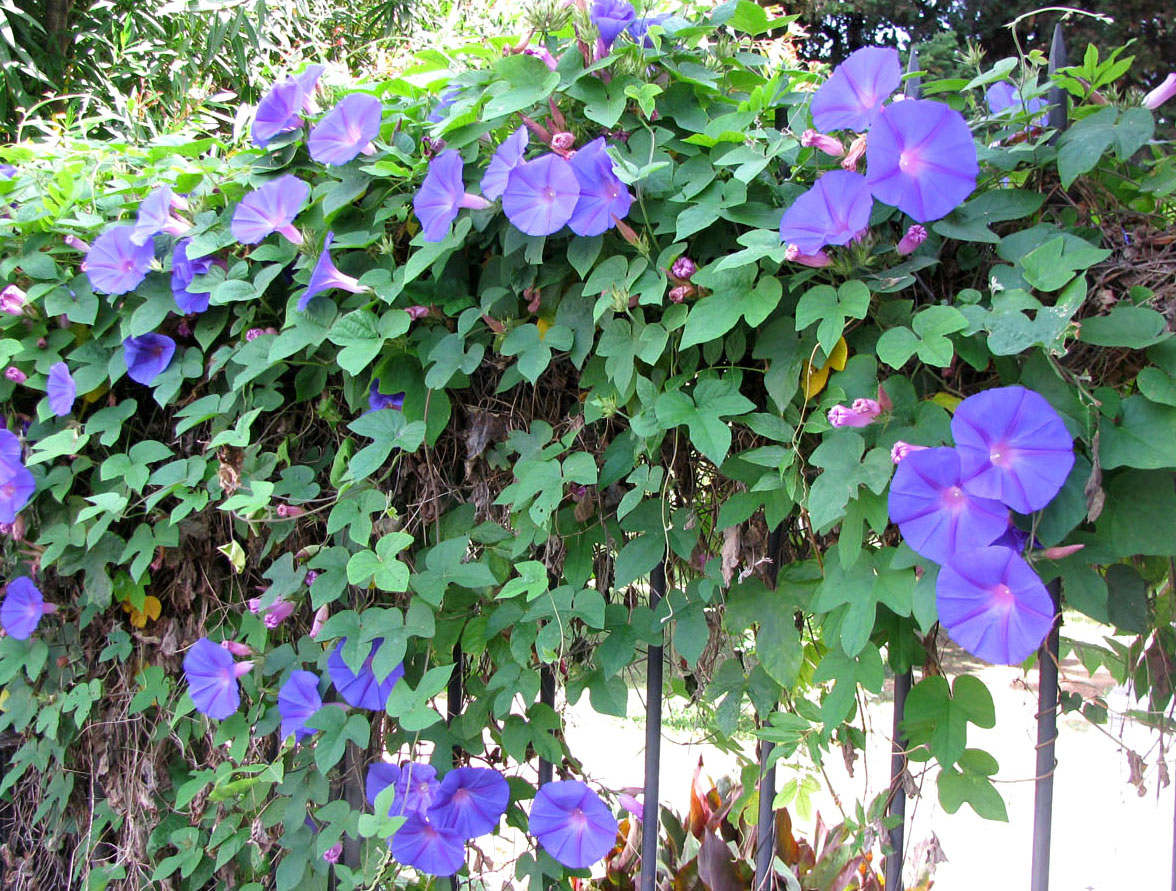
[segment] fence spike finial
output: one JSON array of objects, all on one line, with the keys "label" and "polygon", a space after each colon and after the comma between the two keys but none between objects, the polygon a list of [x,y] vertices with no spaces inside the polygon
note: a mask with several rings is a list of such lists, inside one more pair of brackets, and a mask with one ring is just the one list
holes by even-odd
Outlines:
[{"label": "fence spike finial", "polygon": [[[904,88],[904,95],[909,99],[916,99],[920,98],[921,85],[921,76],[907,77]],[[907,70],[907,74],[909,75],[920,70],[917,48],[912,46],[910,52]]]},{"label": "fence spike finial", "polygon": [[[1049,108],[1047,121],[1049,126],[1056,131],[1052,141],[1056,141],[1059,134],[1068,126],[1068,92],[1056,84],[1051,84],[1048,96]],[[1069,64],[1062,26],[1060,20],[1055,26],[1053,33],[1048,64],[1048,72],[1051,77],[1056,72]]]}]

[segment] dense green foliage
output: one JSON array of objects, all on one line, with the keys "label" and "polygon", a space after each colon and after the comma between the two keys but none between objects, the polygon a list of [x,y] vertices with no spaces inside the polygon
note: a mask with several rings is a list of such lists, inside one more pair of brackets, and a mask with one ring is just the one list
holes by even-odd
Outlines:
[{"label": "dense green foliage", "polygon": [[[18,171],[0,184],[0,279],[29,293],[23,316],[0,316],[0,358],[28,381],[0,380],[8,428],[21,432],[38,490],[3,549],[3,578],[34,572],[58,609],[29,640],[0,639],[1,729],[20,738],[0,788],[13,807],[9,851],[47,886],[298,887],[388,887],[416,880],[387,858],[388,822],[362,811],[355,780],[384,751],[448,766],[453,746],[512,775],[508,825],[525,829],[536,756],[575,777],[581,753],[565,749],[559,712],[538,701],[542,668],[553,670],[564,699],[623,716],[630,671],[663,636],[671,652],[668,692],[695,700],[721,742],[752,712],[785,771],[779,808],[804,800],[820,761],[839,745],[861,746],[858,693],[879,693],[887,669],[924,668],[907,705],[912,760],[938,762],[941,803],[1003,818],[992,756],[968,745],[968,725],[992,726],[992,696],[975,676],[940,677],[934,574],[887,523],[886,498],[894,442],[944,443],[957,400],[994,384],[1020,383],[1045,395],[1075,436],[1079,459],[1060,497],[1030,522],[1042,546],[1084,543],[1084,551],[1034,567],[1063,581],[1066,605],[1129,634],[1131,643],[1075,647],[1085,662],[1133,680],[1158,727],[1171,707],[1174,602],[1167,572],[1176,548],[1176,341],[1170,339],[1171,269],[1139,262],[1171,221],[1176,159],[1146,109],[1092,103],[1088,88],[1124,73],[1094,51],[1057,81],[1071,91],[1073,126],[1061,136],[985,112],[983,86],[1012,74],[1038,77],[1034,61],[1005,60],[967,80],[925,82],[924,93],[958,107],[972,122],[983,168],[977,192],[906,258],[893,250],[904,229],[898,211],[876,204],[869,233],[822,270],[787,263],[777,230],[782,212],[832,161],[800,143],[816,73],[778,67],[779,49],[756,40],[773,27],[756,4],[740,0],[647,49],[621,40],[606,61],[586,66],[570,24],[539,34],[559,60],[555,72],[501,38],[451,52],[423,50],[409,72],[357,85],[382,99],[385,119],[375,154],[332,168],[310,161],[299,129],[260,150],[211,138],[11,145],[0,152]],[[462,151],[470,184],[523,114],[547,125],[560,114],[579,145],[607,132],[618,172],[634,191],[631,237],[522,236],[496,208],[462,213],[444,242],[424,243],[410,203],[427,170],[426,137]],[[133,221],[139,202],[161,182],[189,196],[194,256],[224,258],[189,289],[210,294],[211,309],[188,320],[175,315],[167,249],[141,286],[120,298],[95,294],[64,234],[90,239],[113,220]],[[355,645],[382,638],[376,669],[407,668],[383,714],[325,708],[312,720],[320,732],[299,748],[278,739],[277,689],[295,668],[321,670],[340,637]],[[200,636],[244,642],[256,652],[237,714],[216,723],[195,712],[179,664]],[[238,200],[278,172],[295,174],[313,187],[300,249],[278,236],[243,248],[228,230]],[[122,339],[155,331],[177,338],[176,358],[150,388],[126,378]],[[331,294],[295,308],[329,229],[335,263],[371,291]],[[826,410],[883,388],[892,408],[862,430],[831,428]],[[72,416],[55,418],[42,396],[49,367],[66,361],[80,394]],[[567,883],[567,871],[535,848],[514,865],[519,879]],[[670,301],[670,268],[683,255],[698,264],[685,302]],[[294,617],[270,629],[246,603],[296,602]],[[454,672],[464,679],[465,705],[450,724],[441,695]],[[374,379],[383,393],[406,392],[402,410],[365,411]],[[844,844],[860,853],[881,815],[876,802]],[[669,596],[651,606],[647,578],[664,560]],[[436,124],[425,120],[448,84],[460,91]],[[754,822],[754,787],[748,783],[732,812]],[[321,856],[344,836],[354,845],[333,868]],[[312,638],[312,615],[325,605],[330,617]],[[1105,721],[1104,702],[1072,702]],[[781,552],[768,554],[769,532],[780,528]],[[843,337],[847,360],[828,362]]]}]

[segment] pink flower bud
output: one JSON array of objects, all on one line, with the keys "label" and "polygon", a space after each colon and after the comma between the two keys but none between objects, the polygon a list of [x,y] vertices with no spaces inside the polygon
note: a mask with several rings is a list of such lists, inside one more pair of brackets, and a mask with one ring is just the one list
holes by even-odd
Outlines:
[{"label": "pink flower bud", "polygon": [[179,337],[190,337],[192,333],[192,330],[190,325],[186,319],[181,319],[176,327],[176,332]]},{"label": "pink flower bud", "polygon": [[39,349],[47,349],[47,340],[43,337],[38,337],[36,344]]},{"label": "pink flower bud", "polygon": [[24,383],[27,379],[27,375],[14,366],[10,366],[5,369],[4,375],[7,379],[15,383],[20,384]]},{"label": "pink flower bud", "polygon": [[618,795],[618,803],[627,811],[634,815],[640,822],[643,817],[643,807],[640,801],[632,794],[626,792]]},{"label": "pink flower bud", "polygon": [[682,303],[688,297],[694,295],[695,289],[690,285],[680,285],[671,289],[668,293],[669,300],[673,303]]},{"label": "pink flower bud", "polygon": [[574,146],[575,140],[574,135],[567,131],[559,131],[551,135],[551,147],[554,151],[561,152],[565,152],[569,150]]},{"label": "pink flower bud", "polygon": [[251,342],[266,333],[260,328],[251,328],[246,331],[245,336],[246,342]]},{"label": "pink flower bud", "polygon": [[617,230],[630,245],[640,248],[642,247],[641,240],[633,228],[624,221],[619,219],[614,215],[612,218]]},{"label": "pink flower bud", "polygon": [[552,136],[548,130],[532,119],[525,115],[520,115],[521,119],[524,125],[543,143],[550,146],[552,140]]},{"label": "pink flower bud", "polygon": [[343,847],[342,842],[337,842],[325,851],[321,858],[328,863],[335,864],[339,861]]},{"label": "pink flower bud", "polygon": [[1053,546],[1045,549],[1040,552],[1043,557],[1050,560],[1060,560],[1080,551],[1084,548],[1084,544],[1074,544],[1065,546]]},{"label": "pink flower bud", "polygon": [[855,172],[859,161],[866,151],[867,139],[864,134],[855,139],[850,145],[848,152],[841,162],[842,169]]},{"label": "pink flower bud", "polygon": [[[827,416],[830,424],[836,428],[849,427],[860,428],[869,425],[876,415],[858,411],[853,407],[847,407],[839,404],[830,409]],[[858,400],[871,402],[873,400]]]},{"label": "pink flower bud", "polygon": [[50,602],[43,602],[41,608],[43,615],[51,615],[57,613],[59,607],[55,604]]},{"label": "pink flower bud", "polygon": [[276,509],[277,516],[281,518],[293,518],[301,516],[306,513],[305,509],[294,505],[280,504]]},{"label": "pink flower bud", "polygon": [[915,445],[902,441],[898,441],[893,446],[891,452],[891,459],[894,464],[898,464],[906,457],[913,452],[926,449],[928,447]]},{"label": "pink flower bud", "polygon": [[675,260],[671,269],[671,274],[676,278],[683,281],[689,281],[693,275],[697,270],[696,263],[689,257],[683,256]]},{"label": "pink flower bud", "polygon": [[264,623],[267,628],[272,629],[276,628],[288,618],[294,611],[295,606],[292,601],[279,600],[270,607],[266,612],[264,618]]},{"label": "pink flower bud", "polygon": [[846,152],[840,140],[830,135],[822,134],[815,130],[810,129],[803,132],[800,142],[803,147],[815,147],[820,151],[833,157],[839,157]]},{"label": "pink flower bud", "polygon": [[1176,95],[1176,72],[1172,72],[1158,86],[1145,95],[1143,102],[1143,106],[1149,109],[1154,110]]},{"label": "pink flower bud", "polygon": [[893,409],[893,404],[891,399],[882,385],[880,383],[877,393],[877,401],[882,411],[889,412]]},{"label": "pink flower bud", "polygon": [[878,416],[882,410],[880,405],[876,400],[865,398],[859,398],[854,401],[851,406],[852,410],[856,413],[868,417],[871,421]]},{"label": "pink flower bud", "polygon": [[415,305],[407,307],[406,311],[412,320],[418,320],[427,316],[430,312],[430,307],[421,305]]},{"label": "pink flower bud", "polygon": [[225,640],[221,642],[221,647],[236,656],[241,657],[247,657],[252,655],[252,649],[246,644],[235,641]]},{"label": "pink flower bud", "polygon": [[789,244],[785,251],[785,258],[787,261],[814,268],[823,268],[829,266],[832,262],[830,258],[823,250],[819,250],[814,254],[802,254],[795,244]]},{"label": "pink flower bud", "polygon": [[901,255],[908,255],[918,248],[926,239],[927,235],[926,229],[922,225],[915,224],[910,226],[903,237],[896,246],[897,252]]},{"label": "pink flower bud", "polygon": [[250,612],[254,614],[259,614],[261,607],[261,598],[252,598],[247,601],[247,605]]},{"label": "pink flower bud", "polygon": [[330,614],[328,605],[324,604],[316,612],[313,619],[310,634],[311,639],[315,639],[322,629],[328,619]]},{"label": "pink flower bud", "polygon": [[312,586],[317,579],[318,575],[317,571],[313,570],[308,570],[305,577],[305,583],[308,587]]},{"label": "pink flower bud", "polygon": [[253,667],[253,663],[251,660],[247,660],[234,664],[234,676],[239,679],[250,672]]},{"label": "pink flower bud", "polygon": [[83,254],[89,254],[90,246],[87,242],[71,234],[68,234],[63,237],[63,242],[69,247]]},{"label": "pink flower bud", "polygon": [[27,300],[27,294],[20,288],[13,284],[8,284],[0,293],[0,312],[11,315],[21,315],[25,304]]}]

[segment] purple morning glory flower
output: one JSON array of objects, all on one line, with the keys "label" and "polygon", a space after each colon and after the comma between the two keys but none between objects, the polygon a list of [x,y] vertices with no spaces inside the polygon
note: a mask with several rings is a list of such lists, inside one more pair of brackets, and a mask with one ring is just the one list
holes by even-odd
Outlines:
[{"label": "purple morning glory flower", "polygon": [[363,93],[354,93],[345,97],[310,132],[308,147],[312,158],[319,163],[334,165],[346,164],[362,152],[370,150],[372,140],[379,134],[382,114],[382,104],[375,96]]},{"label": "purple morning glory flower", "polygon": [[510,795],[508,783],[497,771],[487,768],[460,767],[452,770],[443,778],[428,811],[429,821],[435,825],[455,831],[462,839],[471,839],[493,831],[498,825],[508,805]]},{"label": "purple morning glory flower", "polygon": [[301,85],[296,79],[288,78],[271,87],[259,103],[252,127],[251,134],[254,144],[260,148],[265,148],[270,140],[282,133],[296,129],[302,125],[301,115],[305,99],[305,93]]},{"label": "purple morning glory flower", "polygon": [[280,690],[278,696],[278,708],[282,719],[281,734],[283,740],[293,732],[297,743],[316,732],[306,726],[306,721],[324,705],[318,690],[319,677],[311,671],[298,670],[293,672]]},{"label": "purple morning glory flower", "polygon": [[563,865],[576,869],[588,867],[603,858],[615,844],[618,827],[617,821],[602,800],[584,783],[574,780],[549,782],[538,789],[530,811],[529,830],[548,853]]},{"label": "purple morning glory flower", "polygon": [[157,234],[161,232],[175,236],[183,235],[191,228],[191,224],[172,215],[172,209],[186,209],[187,201],[174,195],[170,186],[163,185],[156,188],[141,202],[136,223],[133,225],[130,239],[133,244],[140,245],[146,244]]},{"label": "purple morning glory flower", "polygon": [[571,218],[576,208],[580,193],[579,182],[570,162],[554,154],[546,154],[532,161],[521,163],[510,172],[502,198],[503,209],[511,223],[525,234],[539,236],[552,234],[564,226]]},{"label": "purple morning glory flower", "polygon": [[979,170],[975,146],[968,126],[961,114],[942,103],[929,100],[908,100],[888,105],[877,118],[869,134],[866,151],[868,180],[873,196],[884,203],[895,206],[920,223],[939,219],[953,210],[973,192]]},{"label": "purple morning glory flower", "polygon": [[177,306],[183,314],[200,313],[208,310],[210,297],[208,292],[196,293],[186,290],[195,277],[207,274],[215,262],[214,256],[209,255],[192,260],[187,257],[187,251],[192,239],[180,239],[174,246],[172,256],[171,286]]},{"label": "purple morning glory flower", "polygon": [[65,362],[57,362],[50,369],[47,379],[47,395],[50,408],[56,416],[63,417],[71,413],[76,396],[76,385]]},{"label": "purple morning glory flower", "polygon": [[372,383],[369,390],[369,411],[378,411],[384,409],[402,410],[405,396],[405,391],[392,394],[384,394],[379,391],[380,382],[377,377]]},{"label": "purple morning glory flower", "polygon": [[154,247],[150,240],[143,244],[136,244],[132,239],[133,227],[129,225],[115,225],[108,228],[96,238],[85,260],[85,271],[93,289],[99,292],[111,295],[121,295],[134,290],[144,279],[154,256]]},{"label": "purple morning glory flower", "polygon": [[391,853],[397,861],[427,874],[437,876],[452,876],[465,864],[465,850],[463,841],[456,832],[433,825],[419,816],[410,816],[391,840]]},{"label": "purple morning glory flower", "polygon": [[27,505],[35,490],[35,481],[30,471],[18,460],[14,462],[0,460],[0,523],[8,524],[15,522],[16,514]]},{"label": "purple morning glory flower", "polygon": [[966,491],[979,497],[997,499],[1019,513],[1027,514],[1045,507],[1062,488],[1074,464],[1073,441],[1059,415],[1040,394],[1019,385],[986,390],[969,397],[959,404],[951,423]]},{"label": "purple morning glory flower", "polygon": [[496,200],[501,197],[506,187],[510,172],[523,162],[523,155],[529,140],[529,133],[525,126],[519,128],[501,144],[492,157],[481,182],[481,189],[484,197],[491,200]]},{"label": "purple morning glory flower", "polygon": [[311,64],[302,72],[293,76],[302,92],[303,97],[302,108],[308,113],[313,113],[317,110],[314,97],[320,77],[325,70],[325,66],[321,64]]},{"label": "purple morning glory flower", "polygon": [[630,24],[627,30],[632,40],[647,49],[653,49],[653,41],[648,32],[651,26],[662,26],[672,15],[668,13],[643,15]]},{"label": "purple morning glory flower", "polygon": [[787,244],[795,244],[800,254],[814,254],[826,245],[843,245],[848,243],[860,232],[868,226],[873,204],[873,199],[865,177],[851,171],[833,170],[824,174],[784,212],[780,226],[781,241]]},{"label": "purple morning glory flower", "polygon": [[591,21],[597,28],[600,34],[600,38],[606,50],[611,46],[618,36],[636,20],[636,13],[632,4],[626,0],[594,0],[590,14]]},{"label": "purple morning glory flower", "polygon": [[305,311],[312,298],[325,291],[336,288],[355,293],[365,292],[371,289],[359,284],[356,278],[343,273],[334,266],[329,253],[334,236],[333,232],[328,232],[325,237],[323,247],[309,280],[306,290],[299,299],[297,306],[300,311]]},{"label": "purple morning glory flower", "polygon": [[456,150],[450,149],[442,152],[430,162],[427,175],[413,202],[414,210],[421,223],[426,243],[443,241],[448,234],[450,225],[456,218],[461,208],[483,209],[491,205],[484,198],[465,193],[462,175],[464,165],[460,155]]},{"label": "purple morning glory flower", "polygon": [[43,615],[56,612],[56,605],[44,602],[41,592],[29,578],[22,576],[9,581],[3,603],[0,607],[0,623],[9,636],[18,640],[26,640],[34,633]]},{"label": "purple morning glory flower", "polygon": [[1054,619],[1053,602],[1043,583],[1026,561],[1007,547],[983,547],[954,555],[940,570],[936,586],[936,595],[939,618],[953,640],[969,652],[990,662],[1002,664],[1016,664],[1022,662],[1038,648],[1051,629]]},{"label": "purple morning glory flower", "polygon": [[17,168],[15,166],[7,164],[0,164],[0,178],[9,179],[14,178],[17,172]]},{"label": "purple morning glory flower", "polygon": [[570,162],[579,186],[579,196],[569,223],[571,230],[580,236],[592,236],[601,234],[615,225],[615,220],[622,219],[628,214],[633,199],[627,188],[615,175],[612,161],[604,149],[605,143],[601,136],[575,153]]},{"label": "purple morning glory flower", "polygon": [[871,128],[881,111],[883,103],[899,86],[901,79],[901,66],[897,49],[877,47],[865,47],[856,51],[835,68],[829,79],[816,92],[810,105],[814,127],[823,133],[844,128],[860,132]]},{"label": "purple morning glory flower", "polygon": [[440,96],[437,104],[431,113],[427,116],[426,120],[431,123],[438,123],[444,119],[448,109],[461,94],[461,88],[455,85],[447,88]]},{"label": "purple morning glory flower", "polygon": [[3,465],[21,465],[23,458],[22,450],[19,439],[16,435],[0,425],[0,471]]},{"label": "purple morning glory flower", "polygon": [[911,452],[897,465],[890,489],[888,505],[891,520],[897,523],[908,545],[919,554],[941,564],[958,552],[988,545],[1006,531],[1009,511],[999,501],[974,495],[963,486],[960,455],[953,449],[940,447]]},{"label": "purple morning glory flower", "polygon": [[[378,794],[389,786],[395,785],[400,777],[400,769],[398,765],[392,763],[379,761],[374,763],[369,766],[365,782],[365,796],[369,804],[374,807]],[[397,811],[394,804],[389,810],[389,816],[396,815]]]},{"label": "purple morning glory flower", "polygon": [[299,245],[304,241],[301,234],[292,222],[305,206],[310,194],[310,186],[291,174],[286,174],[268,182],[244,197],[234,212],[230,227],[234,237],[242,244],[257,244],[276,230],[294,244]]},{"label": "purple morning glory flower", "polygon": [[347,703],[353,706],[378,711],[384,710],[388,697],[396,683],[404,674],[403,664],[397,665],[384,680],[377,680],[372,668],[372,661],[382,641],[382,637],[371,641],[371,648],[358,674],[353,673],[342,658],[342,649],[346,642],[346,638],[342,638],[328,659],[328,671],[333,684]]},{"label": "purple morning glory flower", "polygon": [[184,658],[183,665],[185,677],[189,686],[189,694],[198,711],[214,719],[223,720],[236,712],[240,703],[238,679],[252,669],[252,661],[235,662],[230,652],[207,638],[200,638],[192,647]]},{"label": "purple morning glory flower", "polygon": [[144,385],[151,385],[155,380],[169,365],[176,349],[175,342],[168,336],[156,333],[149,333],[136,337],[129,337],[123,340],[125,360],[128,376],[133,380]]},{"label": "purple morning glory flower", "polygon": [[1026,109],[1031,114],[1045,109],[1047,105],[1046,101],[1040,97],[1023,101],[1019,91],[1009,81],[1000,81],[989,86],[986,95],[987,104],[991,114],[996,115],[1011,108],[1014,114]]}]

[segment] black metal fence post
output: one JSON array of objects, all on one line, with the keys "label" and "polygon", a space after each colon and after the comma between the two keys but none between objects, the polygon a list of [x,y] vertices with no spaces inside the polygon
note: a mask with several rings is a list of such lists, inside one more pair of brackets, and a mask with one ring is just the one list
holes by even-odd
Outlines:
[{"label": "black metal fence post", "polygon": [[[902,776],[906,768],[905,742],[900,729],[904,716],[906,696],[912,685],[912,672],[908,669],[895,674],[892,728],[892,751],[888,814],[899,819],[898,824],[889,830],[888,837],[891,850],[885,861],[886,888],[901,891],[904,860],[905,816],[905,789]],[[920,70],[917,49],[912,47],[909,57],[904,93],[908,99],[919,99],[921,90],[921,77],[911,75]]]},{"label": "black metal fence post", "polygon": [[1052,824],[1053,776],[1056,763],[1055,744],[1057,733],[1059,635],[1061,581],[1056,579],[1047,586],[1054,604],[1054,623],[1039,652],[1039,694],[1037,720],[1038,727],[1033,835],[1032,842],[1031,891],[1047,891],[1049,884],[1049,870]]},{"label": "black metal fence post", "polygon": [[[773,746],[769,740],[760,740],[758,747],[759,769],[759,793],[755,858],[755,891],[769,891],[775,848],[775,813],[773,805],[776,786],[776,771],[774,763],[768,763]],[[777,586],[779,569],[782,556],[783,524],[779,524],[769,535],[767,553],[771,561],[769,575],[773,589]]]},{"label": "black metal fence post", "polygon": [[[540,702],[554,709],[555,703],[555,678],[554,667],[548,663],[541,667],[540,674]],[[540,757],[538,771],[538,780],[540,787],[553,780],[553,764],[545,759]]]},{"label": "black metal fence post", "polygon": [[[647,652],[646,733],[640,891],[656,891],[660,818],[659,793],[662,711],[663,659],[664,647],[650,645]],[[650,575],[650,610],[654,612],[666,593],[665,563],[659,563]]]},{"label": "black metal fence post", "polygon": [[905,790],[903,779],[907,761],[905,739],[900,728],[904,715],[906,699],[912,685],[912,674],[909,670],[895,674],[894,686],[892,746],[889,815],[899,817],[899,823],[890,829],[888,835],[892,852],[885,860],[885,878],[887,889],[901,889],[904,861],[905,812]]}]

